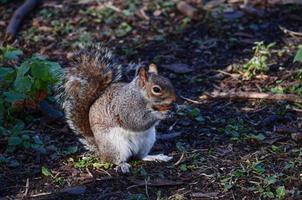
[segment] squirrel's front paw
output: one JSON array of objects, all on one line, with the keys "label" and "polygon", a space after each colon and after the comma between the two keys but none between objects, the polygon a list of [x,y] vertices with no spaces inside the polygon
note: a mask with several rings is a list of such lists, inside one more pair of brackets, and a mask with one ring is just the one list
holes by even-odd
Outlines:
[{"label": "squirrel's front paw", "polygon": [[131,172],[130,171],[131,165],[125,162],[118,164],[116,168],[115,169],[115,170],[120,171],[124,174],[127,173]]}]

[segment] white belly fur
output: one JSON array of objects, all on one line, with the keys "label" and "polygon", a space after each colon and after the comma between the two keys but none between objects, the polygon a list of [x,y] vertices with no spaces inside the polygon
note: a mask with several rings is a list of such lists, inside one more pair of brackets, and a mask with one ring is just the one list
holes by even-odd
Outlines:
[{"label": "white belly fur", "polygon": [[121,161],[125,161],[129,159],[129,157],[134,156],[136,156],[140,158],[147,156],[153,145],[156,139],[156,133],[155,126],[154,126],[149,129],[145,131],[141,132],[135,132],[118,127],[114,128],[112,128],[108,135],[110,139],[109,141],[113,144],[119,153],[120,159]]}]

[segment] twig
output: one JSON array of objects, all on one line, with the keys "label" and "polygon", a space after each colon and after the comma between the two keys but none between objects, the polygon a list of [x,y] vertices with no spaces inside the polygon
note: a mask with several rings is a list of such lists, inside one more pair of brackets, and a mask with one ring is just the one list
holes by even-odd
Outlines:
[{"label": "twig", "polygon": [[200,99],[219,98],[223,98],[240,99],[258,99],[277,100],[282,100],[290,102],[298,103],[302,103],[302,99],[300,96],[292,94],[275,94],[267,93],[249,92],[214,92],[200,96]]},{"label": "twig", "polygon": [[296,37],[297,36],[302,37],[302,33],[289,30],[284,27],[280,26],[279,27],[285,34],[289,34],[291,36]]},{"label": "twig", "polygon": [[23,197],[27,197],[29,189],[29,178],[27,178],[26,181],[25,191]]},{"label": "twig", "polygon": [[106,4],[105,7],[109,8],[115,11],[120,13],[121,11],[122,13],[121,9],[120,9],[115,6],[111,4]]},{"label": "twig", "polygon": [[162,140],[169,140],[179,136],[183,133],[181,132],[173,132],[175,133],[164,134],[157,136],[157,139]]},{"label": "twig", "polygon": [[174,165],[175,166],[179,165],[182,161],[184,157],[184,153],[182,153],[181,157],[179,159]]},{"label": "twig", "polygon": [[193,100],[188,98],[181,95],[180,96],[181,98],[192,103],[198,104],[202,104],[203,103],[195,100]]},{"label": "twig", "polygon": [[215,70],[215,71],[225,75],[227,75],[235,79],[237,79],[241,76],[238,74],[234,74],[226,72],[222,70]]},{"label": "twig", "polygon": [[43,193],[34,194],[29,197],[37,197],[49,195],[54,193],[48,192],[41,192]]},{"label": "twig", "polygon": [[175,125],[177,124],[178,120],[174,122],[168,129],[170,131],[172,131]]},{"label": "twig", "polygon": [[[172,181],[167,181],[169,182],[156,183],[158,182],[150,183],[152,182],[147,182],[147,185],[153,187],[169,186],[176,186],[184,184],[183,182],[175,181],[176,182]],[[130,188],[141,187],[143,186],[146,187],[146,182],[144,181],[140,181],[142,182],[138,182],[134,183],[137,185],[134,185],[127,187],[127,190],[132,189]]]},{"label": "twig", "polygon": [[6,30],[5,36],[5,40],[8,41],[14,39],[16,35],[22,21],[28,13],[36,7],[39,1],[40,0],[26,0],[23,5],[18,8],[14,13],[12,17]]},{"label": "twig", "polygon": [[149,199],[150,199],[148,191],[148,182],[146,178],[145,181],[145,191],[146,195],[148,198]]}]

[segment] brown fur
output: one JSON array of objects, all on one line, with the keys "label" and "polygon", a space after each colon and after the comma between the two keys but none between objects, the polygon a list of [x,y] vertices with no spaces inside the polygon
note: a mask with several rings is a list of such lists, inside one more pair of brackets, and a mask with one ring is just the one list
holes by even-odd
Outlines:
[{"label": "brown fur", "polygon": [[120,66],[114,63],[111,59],[111,53],[106,49],[99,46],[92,46],[86,50],[82,50],[76,53],[72,59],[71,68],[66,68],[63,86],[64,92],[63,107],[67,117],[67,121],[72,129],[85,137],[90,145],[94,145],[94,139],[89,120],[89,111],[91,106],[99,96],[100,97],[109,85],[120,77]]}]

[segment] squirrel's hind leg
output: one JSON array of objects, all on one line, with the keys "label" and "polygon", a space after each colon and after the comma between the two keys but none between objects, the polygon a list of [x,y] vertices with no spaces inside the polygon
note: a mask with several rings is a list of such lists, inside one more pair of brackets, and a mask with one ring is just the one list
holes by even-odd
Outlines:
[{"label": "squirrel's hind leg", "polygon": [[114,169],[121,171],[122,173],[126,173],[130,172],[130,168],[131,168],[130,164],[127,163],[128,159],[132,156],[133,153],[129,147],[129,141],[125,138],[125,134],[122,129],[114,127],[106,128],[98,127],[97,131],[94,132],[94,135],[96,143],[97,144],[100,155],[102,161],[107,162],[114,163],[117,167]]}]

